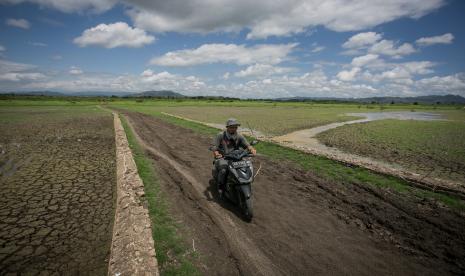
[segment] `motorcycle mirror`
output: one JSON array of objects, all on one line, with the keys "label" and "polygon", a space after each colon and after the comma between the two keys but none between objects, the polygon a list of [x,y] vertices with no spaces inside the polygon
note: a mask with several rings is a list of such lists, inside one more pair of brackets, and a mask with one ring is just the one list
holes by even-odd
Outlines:
[{"label": "motorcycle mirror", "polygon": [[257,140],[253,140],[251,143],[251,145],[255,145],[259,143],[259,141]]}]

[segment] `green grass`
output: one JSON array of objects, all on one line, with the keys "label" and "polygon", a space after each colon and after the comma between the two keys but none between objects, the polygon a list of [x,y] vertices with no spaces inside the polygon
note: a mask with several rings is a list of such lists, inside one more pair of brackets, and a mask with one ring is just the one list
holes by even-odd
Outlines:
[{"label": "green grass", "polygon": [[317,138],[327,145],[337,147],[349,152],[390,162],[394,162],[425,175],[433,176],[465,182],[465,123],[458,121],[445,121],[383,120],[360,124],[347,125],[321,133]]},{"label": "green grass", "polygon": [[93,105],[82,105],[74,106],[58,105],[59,104],[47,106],[43,105],[11,105],[13,106],[0,105],[0,124],[13,124],[25,122],[55,121],[66,120],[72,118],[95,116],[110,116],[107,113]]},{"label": "green grass", "polygon": [[230,117],[235,117],[241,121],[245,127],[250,127],[270,136],[281,135],[297,130],[319,126],[331,123],[352,120],[360,117],[345,116],[346,113],[392,111],[417,111],[442,113],[447,119],[465,121],[465,111],[452,106],[410,105],[365,105],[341,103],[337,104],[326,104],[316,103],[250,101],[234,101],[230,102],[208,101],[178,100],[164,101],[144,100],[139,102],[131,101],[115,101],[110,104],[114,106],[119,106],[133,110],[143,111],[148,113],[152,111],[168,113],[187,118],[209,123],[223,124]]},{"label": "green grass", "polygon": [[189,251],[178,231],[180,226],[176,225],[168,211],[168,206],[161,191],[152,160],[146,156],[142,148],[138,145],[134,136],[125,119],[121,118],[128,139],[129,145],[133,153],[139,174],[144,184],[145,196],[147,200],[149,213],[152,223],[152,232],[155,245],[158,263],[161,275],[200,275],[192,260],[198,256],[194,253]]},{"label": "green grass", "polygon": [[[434,199],[454,209],[465,210],[465,202],[457,197],[417,188],[410,185],[402,179],[377,173],[360,167],[352,166],[348,166],[342,163],[323,157],[305,153],[304,152],[288,148],[272,143],[262,141],[256,145],[257,151],[273,160],[284,161],[290,161],[305,170],[310,170],[322,178],[338,182],[342,185],[345,183],[373,186],[381,188],[391,189],[400,193],[409,194],[421,198],[429,198]],[[219,130],[196,123],[164,115],[153,109],[148,110],[132,108],[132,110],[137,111],[158,117],[169,122],[195,131],[207,135],[215,135]]]}]

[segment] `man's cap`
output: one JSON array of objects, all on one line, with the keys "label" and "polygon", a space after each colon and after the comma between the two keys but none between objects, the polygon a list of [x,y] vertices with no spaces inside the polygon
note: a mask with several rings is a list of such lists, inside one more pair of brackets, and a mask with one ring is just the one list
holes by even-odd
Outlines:
[{"label": "man's cap", "polygon": [[236,120],[238,119],[232,118],[231,118],[227,120],[226,123],[226,127],[235,126],[240,126],[240,123]]}]

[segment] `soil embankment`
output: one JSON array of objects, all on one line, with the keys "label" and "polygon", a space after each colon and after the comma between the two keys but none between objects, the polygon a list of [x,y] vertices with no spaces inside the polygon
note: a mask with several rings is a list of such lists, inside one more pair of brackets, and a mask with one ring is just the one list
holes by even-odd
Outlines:
[{"label": "soil embankment", "polygon": [[117,170],[117,200],[113,230],[111,253],[108,272],[109,275],[159,275],[155,253],[151,224],[144,196],[144,188],[143,183],[138,174],[137,168],[130,150],[126,135],[120,120],[117,114],[114,114],[114,119],[116,150]]},{"label": "soil embankment", "polygon": [[465,224],[463,216],[433,202],[387,190],[349,183],[338,183],[319,178],[310,171],[304,171],[287,162],[277,162],[258,156],[254,162],[262,164],[262,169],[253,186],[255,217],[251,223],[244,222],[234,207],[219,200],[210,180],[212,161],[208,148],[212,139],[153,117],[134,112],[123,112],[135,131],[139,140],[156,164],[162,190],[170,204],[175,218],[183,224],[186,240],[190,245],[194,239],[196,249],[202,255],[197,266],[207,275],[286,275],[319,274],[345,274],[368,275],[379,274],[414,275],[461,274],[465,272],[465,238],[463,231]]}]

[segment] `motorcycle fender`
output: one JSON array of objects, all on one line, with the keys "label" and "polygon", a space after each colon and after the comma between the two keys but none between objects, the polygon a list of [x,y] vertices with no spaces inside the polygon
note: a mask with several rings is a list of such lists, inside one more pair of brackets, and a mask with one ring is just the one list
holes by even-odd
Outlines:
[{"label": "motorcycle fender", "polygon": [[249,199],[250,198],[252,193],[251,190],[251,186],[249,185],[241,185],[239,186],[244,195],[246,199]]}]

